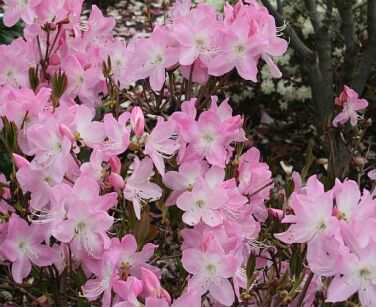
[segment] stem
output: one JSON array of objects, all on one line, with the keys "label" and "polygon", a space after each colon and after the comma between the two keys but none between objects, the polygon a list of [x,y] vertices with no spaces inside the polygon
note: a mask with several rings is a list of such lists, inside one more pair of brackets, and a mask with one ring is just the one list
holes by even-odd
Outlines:
[{"label": "stem", "polygon": [[314,274],[313,272],[310,272],[308,277],[306,281],[303,289],[299,297],[298,301],[296,305],[296,307],[301,307],[302,305],[307,292],[310,284],[313,278]]}]

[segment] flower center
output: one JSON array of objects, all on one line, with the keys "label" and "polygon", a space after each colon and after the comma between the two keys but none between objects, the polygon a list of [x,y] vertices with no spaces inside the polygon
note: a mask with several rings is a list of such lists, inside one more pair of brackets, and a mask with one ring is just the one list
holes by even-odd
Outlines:
[{"label": "flower center", "polygon": [[203,200],[197,200],[196,203],[195,203],[198,208],[202,209],[205,205],[205,201]]}]

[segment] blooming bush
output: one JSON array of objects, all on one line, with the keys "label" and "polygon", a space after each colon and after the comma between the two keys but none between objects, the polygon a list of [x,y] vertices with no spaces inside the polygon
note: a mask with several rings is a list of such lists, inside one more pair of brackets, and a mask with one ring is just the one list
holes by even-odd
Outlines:
[{"label": "blooming bush", "polygon": [[[356,292],[363,306],[376,306],[374,249],[376,237],[374,232],[376,217],[374,194],[350,180],[338,181],[328,190],[314,175],[305,182],[305,176],[294,172],[283,187],[275,186],[268,165],[262,162],[257,147],[248,147],[243,116],[233,114],[230,100],[216,97],[230,76],[237,74],[243,79],[258,82],[259,65],[266,65],[274,78],[282,76],[272,57],[284,55],[288,42],[281,38],[273,17],[256,1],[239,2],[233,6],[226,4],[221,14],[208,4],[191,5],[191,1],[181,0],[172,7],[165,24],[153,24],[150,35],[134,37],[129,43],[113,38],[114,19],[103,15],[95,5],[86,24],[81,23],[82,1],[31,0],[27,1],[5,0],[4,24],[11,27],[21,18],[25,24],[24,37],[0,47],[0,88],[1,144],[4,151],[12,160],[11,173],[0,176],[0,239],[1,289],[12,287],[34,303],[83,306],[95,301],[104,306],[199,306],[203,303],[217,306],[246,305],[279,305],[308,306],[316,303],[345,301]],[[358,112],[368,104],[347,86],[335,103],[343,109],[332,123],[340,129],[349,121],[353,127],[363,120]],[[9,306],[16,303],[16,297],[8,300]]]}]

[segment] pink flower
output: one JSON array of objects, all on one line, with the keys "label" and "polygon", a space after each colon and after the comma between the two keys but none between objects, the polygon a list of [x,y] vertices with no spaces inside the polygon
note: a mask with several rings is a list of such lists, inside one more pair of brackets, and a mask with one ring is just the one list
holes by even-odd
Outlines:
[{"label": "pink flower", "polygon": [[179,149],[179,145],[175,137],[175,126],[176,126],[174,121],[165,121],[161,118],[158,118],[157,124],[147,138],[145,145],[145,153],[149,155],[151,158],[158,171],[163,177],[165,173],[165,168],[164,159],[169,158]]},{"label": "pink flower", "polygon": [[[143,283],[143,287],[142,296],[157,299],[163,299],[170,303],[171,301],[170,295],[168,293],[161,285],[158,279],[155,274],[151,271],[145,268],[141,267],[140,270],[141,279]],[[158,305],[153,305],[156,306]]]},{"label": "pink flower", "polygon": [[142,281],[141,281],[136,278],[132,276],[129,276],[126,281],[121,280],[117,281],[114,285],[114,290],[117,295],[123,300],[123,302],[119,302],[114,304],[114,307],[132,307],[139,306],[140,302],[138,301],[137,297],[141,294],[143,287]]},{"label": "pink flower", "polygon": [[234,256],[226,254],[222,248],[213,239],[209,244],[207,250],[203,251],[191,248],[187,249],[183,251],[182,262],[184,269],[194,276],[188,281],[188,287],[189,291],[197,291],[201,296],[208,291],[218,302],[226,306],[231,306],[234,301],[234,291],[228,278],[233,277],[238,266],[238,261]]},{"label": "pink flower", "polygon": [[36,16],[34,8],[43,0],[4,0],[5,6],[6,4],[6,9],[4,15],[4,23],[7,27],[11,27],[16,24],[21,17],[23,21],[28,24],[32,24]]},{"label": "pink flower", "polygon": [[66,74],[68,79],[68,86],[63,96],[70,98],[75,98],[77,95],[83,103],[89,106],[94,106],[97,104],[98,98],[94,88],[99,81],[99,76],[100,72],[95,68],[84,69],[83,65],[79,61],[73,54],[66,59],[62,62],[62,68]]},{"label": "pink flower", "polygon": [[141,161],[137,158],[134,159],[134,166],[132,175],[126,179],[126,184],[125,188],[123,192],[126,199],[132,201],[135,213],[137,218],[140,219],[141,215],[141,206],[143,202],[146,203],[146,201],[154,201],[158,199],[162,196],[162,189],[156,184],[149,181],[150,176],[153,174],[153,164],[152,160],[148,156]]},{"label": "pink flower", "polygon": [[104,140],[105,136],[104,130],[103,123],[97,121],[93,121],[95,114],[95,110],[84,105],[79,105],[81,106],[77,106],[77,110],[75,116],[74,121],[72,124],[72,129],[74,133],[75,138],[87,146],[92,148],[94,147]]},{"label": "pink flower", "polygon": [[263,36],[257,35],[249,36],[249,22],[244,18],[238,18],[230,27],[228,31],[223,34],[219,39],[220,41],[221,51],[210,60],[208,66],[210,75],[220,76],[230,71],[235,67],[242,78],[246,80],[252,80],[253,82],[257,82],[257,74],[258,70],[257,67],[258,59],[263,47],[267,44],[267,40],[262,37]]},{"label": "pink flower", "polygon": [[336,105],[342,105],[343,109],[333,120],[333,127],[337,127],[338,123],[343,124],[350,120],[351,126],[356,126],[357,122],[362,117],[356,112],[367,108],[368,104],[367,100],[363,99],[358,99],[358,94],[353,90],[345,85],[344,89],[339,98],[336,98]]},{"label": "pink flower", "polygon": [[178,20],[176,24],[174,24],[174,36],[180,45],[179,61],[181,65],[190,65],[194,63],[197,58],[200,58],[204,63],[206,57],[212,54],[215,50],[213,43],[213,39],[216,34],[216,30],[218,26],[215,10],[205,5],[200,5],[196,8],[191,10],[189,14],[183,18]]},{"label": "pink flower", "polygon": [[149,78],[151,88],[155,91],[160,91],[165,81],[165,69],[171,67],[177,63],[178,59],[178,49],[170,46],[171,44],[168,34],[160,28],[154,30],[149,39],[139,41],[136,48],[136,57],[132,65],[137,70],[135,73],[138,79],[142,79]]},{"label": "pink flower", "polygon": [[15,88],[26,87],[30,87],[29,83],[28,70],[30,66],[37,62],[35,55],[32,50],[32,41],[26,43],[21,37],[12,41],[11,45],[0,45],[0,56],[2,60],[0,63],[0,85],[4,85],[7,84]]},{"label": "pink flower", "polygon": [[116,120],[111,113],[107,113],[104,117],[103,122],[106,139],[102,142],[98,144],[98,149],[104,152],[106,158],[110,158],[109,157],[118,155],[124,152],[128,148],[129,144],[130,131],[126,126],[130,116],[129,112],[125,112]]},{"label": "pink flower", "polygon": [[197,181],[203,174],[205,169],[203,164],[197,161],[193,161],[191,162],[185,162],[181,164],[179,168],[179,172],[171,171],[167,172],[163,178],[163,182],[167,187],[174,191],[170,195],[166,201],[166,205],[172,205],[176,203],[176,199],[184,192],[192,189],[194,185]]},{"label": "pink flower", "polygon": [[95,301],[103,292],[102,302],[102,306],[107,307],[111,307],[111,291],[114,286],[115,289],[116,284],[120,282],[120,278],[116,270],[116,264],[117,254],[111,250],[107,250],[107,251],[103,253],[100,261],[90,261],[86,263],[89,270],[95,274],[96,278],[87,280],[87,282],[82,286],[83,296],[87,298],[90,301]]},{"label": "pink flower", "polygon": [[144,245],[141,251],[137,252],[137,248],[138,249],[136,240],[134,236],[130,234],[126,235],[120,240],[116,238],[112,238],[112,248],[118,255],[116,265],[126,273],[140,278],[140,269],[143,267],[153,271],[158,272],[158,270],[150,265],[146,263],[152,256],[157,246],[151,243]]},{"label": "pink flower", "polygon": [[210,164],[224,168],[227,157],[227,147],[232,140],[233,130],[227,129],[226,125],[222,125],[220,118],[213,112],[206,111],[201,114],[197,122],[190,118],[188,114],[184,112],[176,112],[173,117],[177,124],[179,133],[188,144],[187,148],[185,150],[183,160],[188,161],[205,158]]},{"label": "pink flower", "polygon": [[[293,193],[290,198],[289,202],[290,206],[294,211],[295,215],[286,215],[282,221],[284,223],[288,223],[292,224],[287,231],[283,233],[275,234],[275,237],[284,242],[289,244],[294,243],[300,243],[309,242],[317,238],[324,233],[329,234],[333,233],[338,226],[336,218],[332,216],[333,206],[333,201],[331,193],[325,193],[321,192],[322,186],[315,177],[311,177],[307,184],[307,190],[312,193],[312,195],[308,195]],[[313,190],[309,190],[312,186]]]},{"label": "pink flower", "polygon": [[57,224],[52,231],[53,236],[58,240],[65,243],[70,243],[72,253],[77,259],[81,260],[89,256],[95,258],[99,258],[104,250],[110,246],[110,240],[105,232],[111,228],[114,219],[102,210],[89,210],[81,205],[70,205],[68,211],[66,220],[63,221]]},{"label": "pink flower", "polygon": [[194,186],[191,192],[187,191],[178,197],[176,202],[177,206],[185,212],[182,218],[185,223],[192,226],[198,224],[202,220],[206,224],[213,227],[220,225],[223,221],[223,216],[219,209],[222,208],[228,199],[227,194],[225,190],[211,187],[201,178]]},{"label": "pink flower", "polygon": [[29,226],[26,221],[14,214],[10,218],[8,225],[8,232],[5,241],[1,244],[0,249],[5,256],[12,262],[12,276],[17,283],[22,283],[22,280],[31,272],[31,263],[32,263],[38,266],[47,266],[52,264],[59,259],[56,252],[48,246],[41,244],[44,240],[44,228],[40,225],[33,225]]},{"label": "pink flower", "polygon": [[347,300],[351,295],[358,291],[359,299],[362,306],[374,306],[376,303],[376,266],[374,260],[376,256],[376,246],[375,241],[371,240],[367,246],[360,247],[358,241],[358,237],[353,236],[351,227],[348,227],[343,233],[344,240],[351,248],[352,252],[341,256],[336,259],[336,267],[338,273],[331,282],[328,289],[327,302],[339,302]]}]

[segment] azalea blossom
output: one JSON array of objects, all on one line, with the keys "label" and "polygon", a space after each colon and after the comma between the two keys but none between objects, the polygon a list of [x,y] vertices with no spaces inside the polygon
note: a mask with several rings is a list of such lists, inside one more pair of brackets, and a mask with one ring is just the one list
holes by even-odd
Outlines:
[{"label": "azalea blossom", "polygon": [[17,283],[21,283],[24,278],[28,276],[31,270],[31,263],[32,263],[38,266],[47,266],[53,264],[58,258],[54,250],[47,245],[40,244],[44,242],[44,227],[41,225],[33,225],[29,226],[26,221],[14,214],[10,219],[8,223],[8,232],[5,241],[0,245],[0,249],[7,259],[12,262],[12,276]]},{"label": "azalea blossom", "polygon": [[237,267],[237,261],[235,257],[231,255],[226,255],[222,248],[212,240],[209,245],[206,251],[201,251],[193,248],[184,250],[182,258],[183,267],[194,276],[188,281],[188,288],[192,291],[196,291],[201,295],[208,291],[220,303],[226,306],[231,306],[234,301],[234,293],[231,284],[228,279],[235,274]]},{"label": "azalea blossom", "polygon": [[154,201],[160,198],[162,194],[162,189],[156,184],[149,181],[150,176],[153,174],[153,163],[150,158],[146,157],[141,161],[137,158],[135,158],[134,163],[133,172],[131,176],[126,179],[125,187],[123,192],[126,199],[132,201],[134,210],[137,218],[140,219],[141,215],[141,207],[143,202]]},{"label": "azalea blossom", "polygon": [[358,98],[358,94],[352,89],[345,85],[344,89],[340,95],[340,97],[336,99],[336,105],[342,106],[343,110],[333,119],[333,127],[337,127],[338,123],[343,124],[350,120],[351,126],[355,126],[361,117],[357,112],[362,110],[366,108],[368,104],[367,100]]}]

